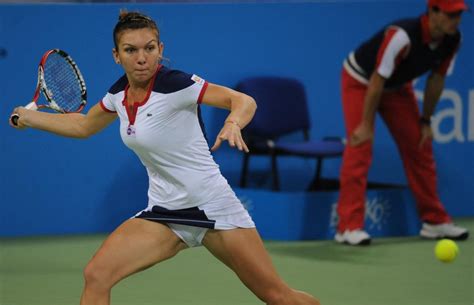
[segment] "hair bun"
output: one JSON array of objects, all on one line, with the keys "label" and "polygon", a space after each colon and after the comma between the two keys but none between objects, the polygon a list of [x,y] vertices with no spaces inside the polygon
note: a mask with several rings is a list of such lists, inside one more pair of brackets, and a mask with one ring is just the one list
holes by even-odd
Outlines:
[{"label": "hair bun", "polygon": [[121,9],[119,15],[118,20],[120,21],[124,21],[130,13],[125,9]]},{"label": "hair bun", "polygon": [[119,14],[119,22],[123,22],[136,21],[142,20],[152,22],[152,19],[149,17],[139,12],[130,12],[125,9],[122,9]]}]

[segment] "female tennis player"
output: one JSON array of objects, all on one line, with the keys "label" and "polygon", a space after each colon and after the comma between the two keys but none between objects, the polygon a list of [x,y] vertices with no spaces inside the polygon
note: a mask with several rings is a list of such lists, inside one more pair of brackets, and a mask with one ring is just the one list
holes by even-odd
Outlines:
[{"label": "female tennis player", "polygon": [[256,103],[251,97],[222,86],[210,83],[197,76],[166,68],[160,64],[164,47],[160,39],[159,29],[151,18],[138,12],[121,12],[113,33],[114,41],[113,57],[124,69],[125,75],[113,84],[104,98],[86,114],[56,114],[34,111],[19,107],[13,110],[19,117],[16,128],[30,127],[69,137],[86,138],[102,130],[118,117],[120,121],[120,133],[124,143],[136,153],[146,168],[149,177],[148,206],[118,227],[105,241],[84,269],[85,284],[80,305],[110,305],[110,293],[113,286],[126,277],[172,257],[185,248],[203,245],[215,256],[233,270],[244,284],[259,298],[268,305],[317,305],[321,303],[306,293],[290,288],[278,275],[251,218],[220,172],[211,155],[201,127],[198,112],[199,103],[229,109],[229,114],[211,150],[216,150],[224,140],[241,151],[249,151],[241,135],[241,131],[251,120],[256,109]]}]

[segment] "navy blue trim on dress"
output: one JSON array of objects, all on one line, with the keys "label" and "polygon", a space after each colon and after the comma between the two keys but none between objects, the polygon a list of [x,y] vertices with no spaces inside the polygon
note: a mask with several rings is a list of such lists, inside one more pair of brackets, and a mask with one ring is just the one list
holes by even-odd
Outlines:
[{"label": "navy blue trim on dress", "polygon": [[111,94],[116,94],[122,91],[124,91],[128,83],[128,80],[126,75],[124,74],[123,76],[112,85],[108,92]]},{"label": "navy blue trim on dress", "polygon": [[171,70],[163,66],[157,74],[153,89],[154,92],[166,94],[169,93],[173,93],[184,89],[196,83],[191,79],[192,75],[186,73],[178,70]]},{"label": "navy blue trim on dress", "polygon": [[205,228],[214,229],[216,220],[209,220],[206,215],[203,211],[196,207],[184,209],[174,210],[169,210],[165,208],[158,206],[153,206],[151,211],[144,211],[134,217],[162,223],[170,223],[186,225]]},{"label": "navy blue trim on dress", "polygon": [[[165,94],[172,93],[182,90],[196,83],[191,79],[192,75],[178,70],[172,70],[162,65],[157,73],[155,81],[153,85],[152,91]],[[109,94],[116,94],[122,91],[124,91],[128,83],[127,77],[125,74],[117,80],[111,87],[109,90]]]}]

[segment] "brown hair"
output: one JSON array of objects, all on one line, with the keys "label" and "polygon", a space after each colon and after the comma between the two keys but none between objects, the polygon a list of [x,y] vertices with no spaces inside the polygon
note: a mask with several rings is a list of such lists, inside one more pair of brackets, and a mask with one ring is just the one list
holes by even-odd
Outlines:
[{"label": "brown hair", "polygon": [[160,32],[155,22],[148,16],[138,12],[129,12],[126,10],[121,10],[119,16],[118,21],[114,28],[113,33],[113,37],[115,48],[118,51],[118,42],[119,34],[124,31],[130,29],[137,29],[148,28],[156,31],[158,40],[159,42],[159,36]]}]

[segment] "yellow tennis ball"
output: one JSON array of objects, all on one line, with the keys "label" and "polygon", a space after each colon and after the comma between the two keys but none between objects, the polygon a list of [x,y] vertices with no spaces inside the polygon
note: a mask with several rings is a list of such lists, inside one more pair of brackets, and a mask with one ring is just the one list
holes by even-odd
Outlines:
[{"label": "yellow tennis ball", "polygon": [[443,239],[439,241],[438,241],[435,247],[435,254],[437,258],[441,261],[446,263],[449,262],[453,261],[456,257],[458,255],[459,249],[457,245],[453,240],[447,239]]}]

